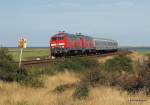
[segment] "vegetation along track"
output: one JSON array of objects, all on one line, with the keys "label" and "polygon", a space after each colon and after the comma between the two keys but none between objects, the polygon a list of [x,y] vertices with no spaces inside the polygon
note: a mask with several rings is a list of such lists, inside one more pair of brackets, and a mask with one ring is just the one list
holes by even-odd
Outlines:
[{"label": "vegetation along track", "polygon": [[[70,57],[68,58],[64,58],[50,59],[46,59],[36,60],[22,61],[22,66],[25,67],[33,67],[38,66],[36,67],[45,66],[56,63],[57,62],[61,62],[65,60],[63,59],[67,59],[72,58]],[[87,55],[86,57],[103,57],[115,55],[125,55],[131,53],[131,51],[119,51],[117,52],[109,53],[97,55]],[[86,56],[79,56],[81,57],[85,57]],[[16,63],[18,63],[17,61]]]}]

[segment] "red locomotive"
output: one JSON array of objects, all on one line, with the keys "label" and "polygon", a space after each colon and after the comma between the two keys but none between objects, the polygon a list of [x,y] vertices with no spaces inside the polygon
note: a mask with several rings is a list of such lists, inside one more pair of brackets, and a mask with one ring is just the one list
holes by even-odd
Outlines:
[{"label": "red locomotive", "polygon": [[107,52],[117,51],[118,43],[115,41],[114,40],[102,39],[93,38],[89,36],[82,35],[81,33],[71,34],[67,33],[63,31],[64,32],[60,32],[52,36],[50,40],[50,44],[51,52],[52,56],[58,57],[59,56],[66,56],[82,54],[97,54]]}]

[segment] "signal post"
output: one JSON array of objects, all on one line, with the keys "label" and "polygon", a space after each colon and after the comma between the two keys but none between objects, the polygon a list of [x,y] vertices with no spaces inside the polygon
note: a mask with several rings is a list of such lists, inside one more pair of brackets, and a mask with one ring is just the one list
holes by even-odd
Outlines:
[{"label": "signal post", "polygon": [[24,38],[20,38],[18,42],[18,47],[21,49],[20,54],[19,65],[19,69],[21,67],[21,63],[22,59],[23,48],[26,48],[27,42],[28,41]]}]

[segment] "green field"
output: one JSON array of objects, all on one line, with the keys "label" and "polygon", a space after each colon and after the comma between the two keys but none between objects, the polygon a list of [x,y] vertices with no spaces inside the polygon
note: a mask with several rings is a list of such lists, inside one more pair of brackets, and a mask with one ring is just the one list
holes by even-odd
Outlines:
[{"label": "green field", "polygon": [[[22,61],[23,60],[27,60],[39,58],[48,58],[50,52],[49,48],[25,48],[27,49],[23,49]],[[18,48],[9,48],[9,52],[13,57],[15,61],[19,61],[20,51],[20,49]]]},{"label": "green field", "polygon": [[143,55],[149,54],[150,52],[150,47],[126,47],[128,48],[124,48],[132,51],[135,51]]},{"label": "green field", "polygon": [[[22,60],[26,60],[35,59],[38,57],[39,58],[47,58],[49,56],[50,50],[49,48],[25,48],[27,49],[23,49],[23,53]],[[9,51],[11,55],[12,55],[15,60],[15,61],[19,61],[20,51],[20,49],[18,48],[9,48]],[[143,55],[149,54],[150,52],[150,48],[134,48],[132,49]]]},{"label": "green field", "polygon": [[145,55],[150,54],[150,51],[139,51],[137,52],[143,55]]}]

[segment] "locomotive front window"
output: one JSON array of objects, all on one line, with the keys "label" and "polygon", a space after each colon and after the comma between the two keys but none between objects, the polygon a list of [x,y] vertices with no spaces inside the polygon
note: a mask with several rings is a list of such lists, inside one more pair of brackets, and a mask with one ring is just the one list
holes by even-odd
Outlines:
[{"label": "locomotive front window", "polygon": [[64,37],[58,37],[58,40],[64,40]]},{"label": "locomotive front window", "polygon": [[55,37],[53,37],[52,40],[53,41],[57,40],[57,38]]},{"label": "locomotive front window", "polygon": [[52,41],[60,40],[64,40],[64,37],[54,37],[53,36]]}]

